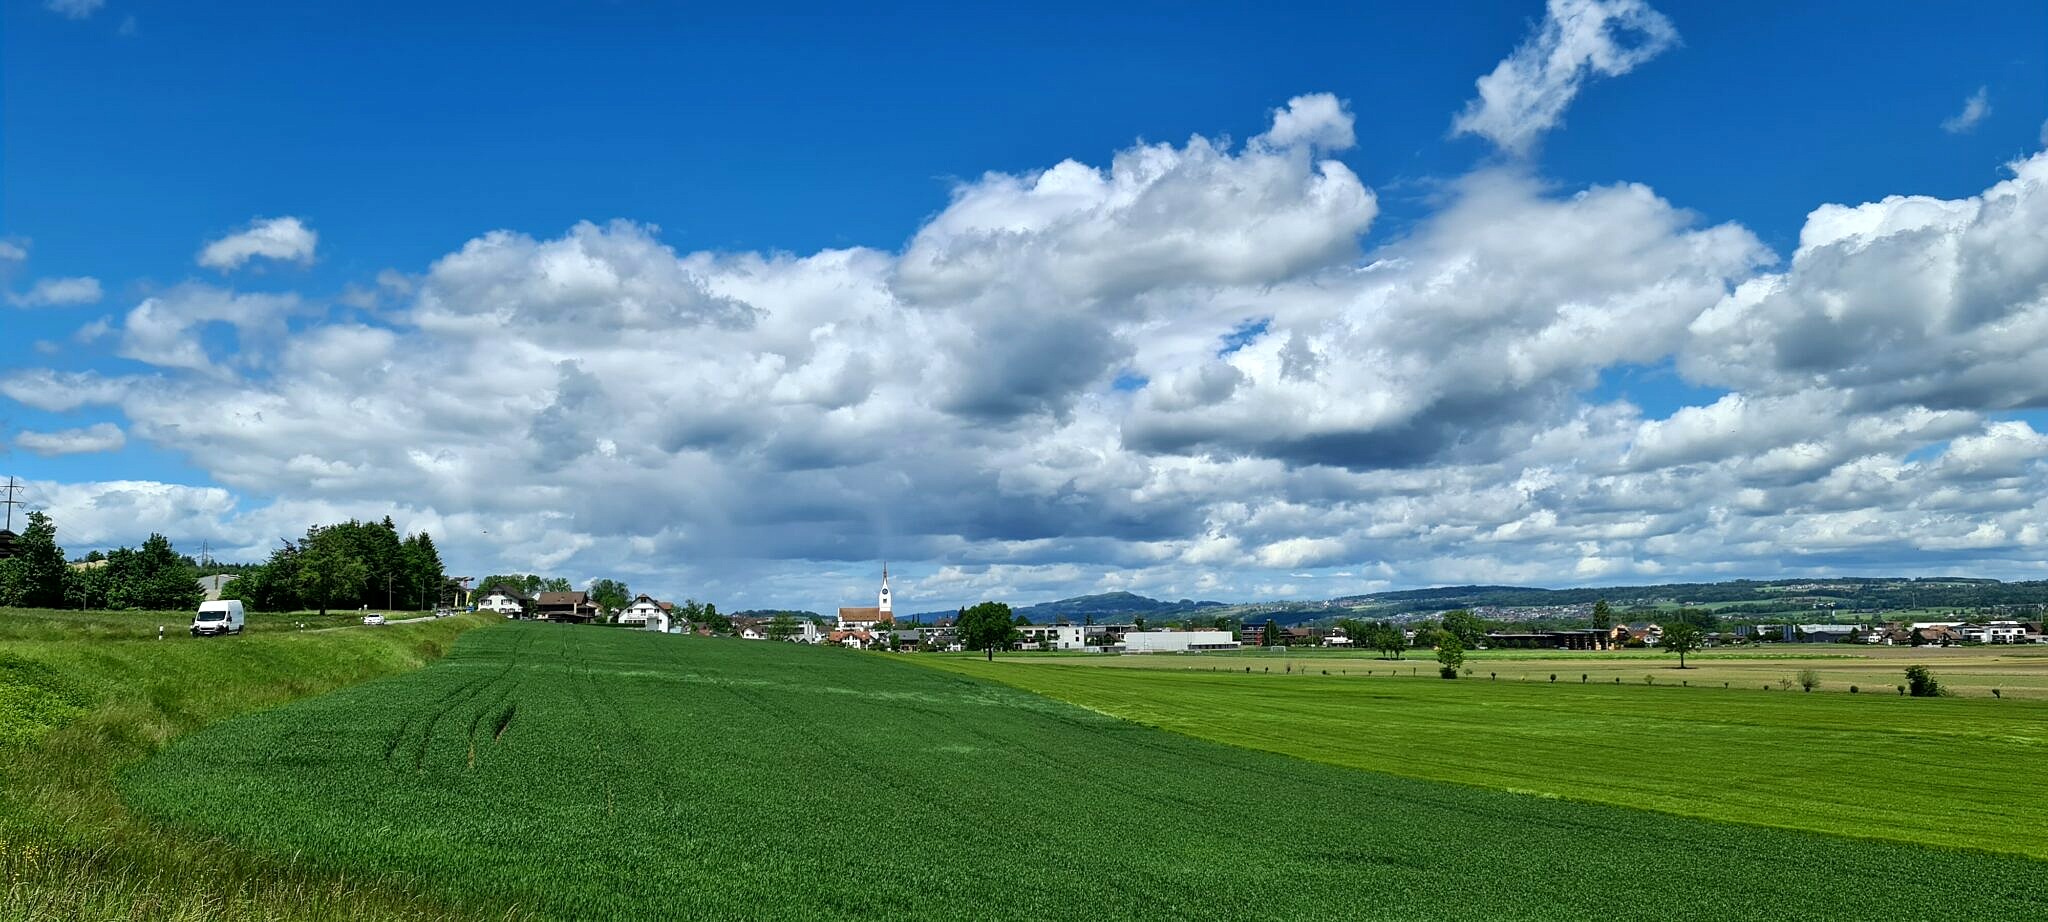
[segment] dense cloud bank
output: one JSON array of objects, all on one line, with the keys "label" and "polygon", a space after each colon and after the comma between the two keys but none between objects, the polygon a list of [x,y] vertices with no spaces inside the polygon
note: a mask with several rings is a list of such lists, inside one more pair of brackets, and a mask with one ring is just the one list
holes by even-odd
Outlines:
[{"label": "dense cloud bank", "polygon": [[[1795,253],[1777,255],[1739,224],[1711,224],[1637,183],[1560,188],[1509,159],[1449,182],[1435,211],[1396,239],[1375,240],[1376,193],[1335,155],[1353,146],[1354,115],[1333,96],[1311,94],[1274,110],[1271,130],[1240,144],[1202,137],[964,182],[900,250],[679,254],[646,224],[581,223],[549,239],[491,230],[426,266],[387,272],[338,298],[188,281],[80,333],[139,369],[108,374],[19,369],[0,378],[0,394],[43,411],[113,408],[125,423],[16,436],[21,449],[51,453],[115,449],[135,439],[188,457],[220,486],[125,482],[35,484],[74,548],[133,541],[154,530],[251,558],[310,522],[386,515],[436,535],[453,567],[619,576],[646,587],[717,597],[725,605],[826,605],[865,590],[877,556],[912,564],[902,595],[922,608],[992,596],[1130,589],[1171,597],[1323,596],[1432,582],[1567,583],[1657,576],[1963,568],[2038,576],[2048,439],[2020,416],[2048,400],[2048,153],[2013,163],[2008,178],[1966,200],[1903,197],[1812,210]],[[1515,153],[1551,124],[1585,76],[1622,73],[1671,42],[1654,10],[1625,2],[1516,52],[1458,123]],[[271,219],[207,245],[199,261],[226,273],[251,259],[310,260],[317,239],[307,220]],[[1643,368],[1679,376],[1697,403],[1655,413],[1601,392],[1602,375]]]}]

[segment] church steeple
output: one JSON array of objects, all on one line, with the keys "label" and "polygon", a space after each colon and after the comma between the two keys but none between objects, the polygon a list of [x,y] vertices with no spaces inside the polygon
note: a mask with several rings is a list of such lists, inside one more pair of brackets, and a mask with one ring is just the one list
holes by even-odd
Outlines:
[{"label": "church steeple", "polygon": [[892,602],[886,562],[884,562],[878,607],[881,613],[888,614],[892,612]]}]

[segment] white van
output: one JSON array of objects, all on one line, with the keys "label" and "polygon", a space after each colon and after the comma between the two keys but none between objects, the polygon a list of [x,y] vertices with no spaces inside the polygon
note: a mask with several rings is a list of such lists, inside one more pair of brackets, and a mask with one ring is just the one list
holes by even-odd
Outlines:
[{"label": "white van", "polygon": [[192,636],[239,634],[244,628],[245,616],[243,603],[239,600],[203,601],[190,628]]}]

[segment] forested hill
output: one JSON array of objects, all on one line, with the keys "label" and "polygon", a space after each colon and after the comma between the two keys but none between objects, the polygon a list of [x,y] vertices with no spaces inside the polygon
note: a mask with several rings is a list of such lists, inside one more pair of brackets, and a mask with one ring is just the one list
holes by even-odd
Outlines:
[{"label": "forested hill", "polygon": [[1333,599],[1333,605],[1391,614],[1484,606],[1527,607],[1587,604],[1603,600],[1616,604],[1672,602],[1698,604],[1805,600],[1829,602],[1842,609],[1891,609],[1937,607],[1966,607],[2048,603],[2048,581],[2009,582],[1965,577],[1876,578],[1857,577],[1772,580],[1737,580],[1715,583],[1683,583],[1562,589],[1502,586],[1457,586],[1369,594]]},{"label": "forested hill", "polygon": [[[1128,592],[1112,592],[1077,597],[1015,608],[1015,613],[1029,619],[1032,623],[1049,624],[1063,619],[1075,622],[1090,620],[1098,622],[1127,620],[1141,616],[1151,620],[1181,616],[1206,609],[1219,609],[1231,607],[1222,602],[1185,599],[1174,601],[1159,600]],[[953,616],[955,611],[922,612],[913,617],[925,623]]]},{"label": "forested hill", "polygon": [[[1585,605],[1604,600],[1617,607],[1665,604],[1755,603],[1723,610],[1733,614],[1817,607],[1845,611],[2048,604],[2048,581],[2011,582],[1965,577],[1874,578],[1857,577],[1686,583],[1558,589],[1493,585],[1450,586],[1346,596],[1324,601],[1232,603],[1190,600],[1166,601],[1127,592],[1094,594],[1015,608],[1033,623],[1130,621],[1140,616],[1153,623],[1220,616],[1249,621],[1269,618],[1287,624],[1350,616],[1397,618],[1461,608],[1532,608]],[[908,616],[925,625],[955,615],[953,611],[932,611]]]}]

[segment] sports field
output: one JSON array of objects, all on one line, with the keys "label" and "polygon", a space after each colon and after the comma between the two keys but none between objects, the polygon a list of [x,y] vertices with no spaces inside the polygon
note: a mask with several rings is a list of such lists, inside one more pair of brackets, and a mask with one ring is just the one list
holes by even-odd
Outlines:
[{"label": "sports field", "polygon": [[[920,663],[996,680],[1129,720],[1201,738],[1347,767],[1739,822],[2018,853],[2048,859],[2048,802],[2030,793],[2048,757],[2048,702],[1981,697],[1909,698],[1891,693],[1825,694],[1698,681],[1712,670],[1664,671],[1647,661],[1554,657],[1473,659],[1474,677],[1443,681],[1426,658],[1399,664],[1358,659],[1233,656],[1008,657],[989,664],[976,657],[927,656]],[[1785,671],[1833,660],[1729,663],[1729,667]],[[1618,685],[1599,676],[1633,676]]]},{"label": "sports field", "polygon": [[[568,918],[1642,918],[2015,918],[2048,915],[2047,864],[2023,858],[1741,825],[1370,772],[1169,733],[899,655],[519,623],[467,633],[450,656],[426,668],[219,723],[181,740],[121,778],[126,802],[167,830],[256,854],[295,856],[298,867],[436,901],[450,914]],[[1015,673],[1167,684],[1220,677],[1000,664]],[[1404,743],[1451,763],[1471,748],[1459,723],[1447,722],[1429,739]],[[1799,768],[1810,785],[1835,784],[1838,753],[1814,748]],[[1482,724],[1487,704],[1470,698],[1460,719]],[[1623,767],[1590,764],[1587,777]]]}]

